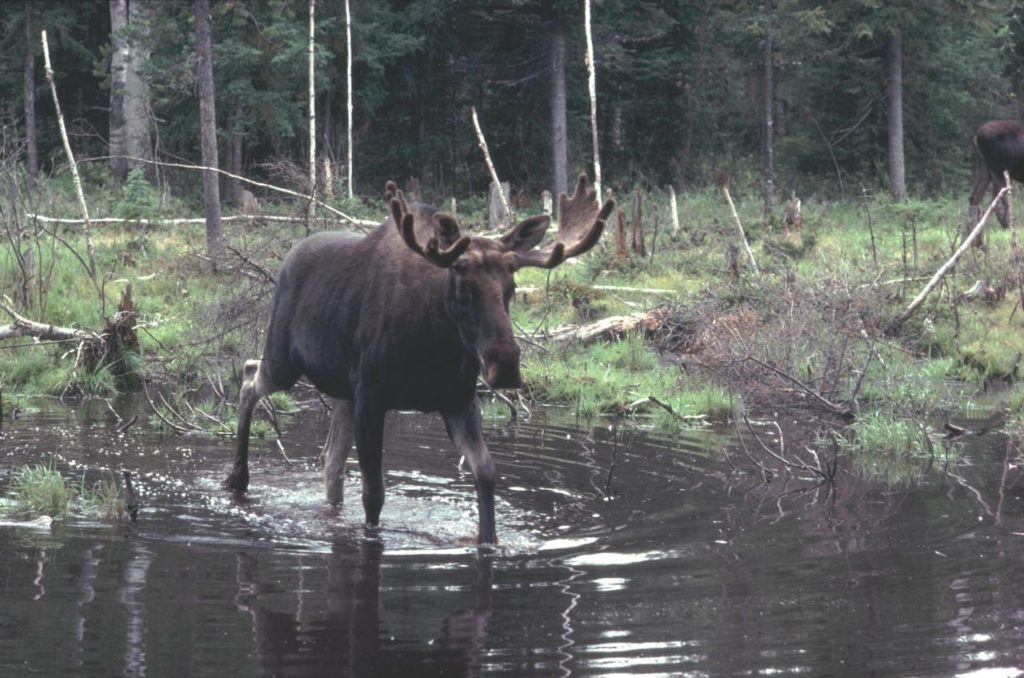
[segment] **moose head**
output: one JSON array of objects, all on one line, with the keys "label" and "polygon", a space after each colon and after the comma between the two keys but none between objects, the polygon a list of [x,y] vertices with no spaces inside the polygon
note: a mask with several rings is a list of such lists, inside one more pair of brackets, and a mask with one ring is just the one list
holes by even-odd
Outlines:
[{"label": "moose head", "polygon": [[[599,204],[595,190],[589,188],[586,175],[580,175],[572,196],[560,195],[558,203],[558,231],[553,243],[545,249],[536,249],[544,238],[550,225],[550,217],[543,215],[526,218],[498,238],[463,235],[456,217],[440,212],[432,214],[422,210],[411,210],[402,193],[391,181],[387,187],[391,213],[399,233],[408,248],[439,268],[447,270],[444,305],[447,314],[457,327],[461,342],[467,351],[478,357],[483,381],[492,388],[514,388],[521,385],[519,365],[520,352],[514,337],[507,307],[515,291],[514,272],[525,267],[554,268],[570,258],[581,255],[595,246],[614,207],[612,200]],[[425,245],[420,242],[420,234],[427,237]]]}]

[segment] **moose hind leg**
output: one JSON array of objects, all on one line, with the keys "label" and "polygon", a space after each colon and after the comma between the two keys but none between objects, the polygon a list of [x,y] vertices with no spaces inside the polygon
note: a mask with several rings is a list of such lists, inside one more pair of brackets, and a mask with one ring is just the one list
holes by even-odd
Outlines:
[{"label": "moose hind leg", "polygon": [[253,411],[260,398],[279,389],[274,388],[266,376],[263,360],[251,360],[245,362],[243,369],[243,383],[240,390],[238,424],[235,461],[231,472],[222,484],[224,488],[240,493],[246,492],[249,481],[248,456],[251,422]]},{"label": "moose hind leg", "polygon": [[333,410],[328,435],[322,453],[323,476],[327,501],[334,506],[343,501],[343,486],[346,460],[354,441],[353,419],[354,415],[354,402],[350,400],[335,400],[333,402]]},{"label": "moose hind leg", "polygon": [[479,520],[478,541],[480,545],[497,543],[494,510],[494,493],[496,481],[496,472],[495,465],[483,437],[479,401],[475,396],[460,410],[442,415],[450,438],[458,450],[469,462],[475,481]]}]

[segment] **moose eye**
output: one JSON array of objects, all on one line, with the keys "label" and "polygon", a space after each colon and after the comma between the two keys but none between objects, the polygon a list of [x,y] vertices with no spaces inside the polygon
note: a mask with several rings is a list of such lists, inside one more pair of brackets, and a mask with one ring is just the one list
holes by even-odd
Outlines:
[{"label": "moose eye", "polygon": [[457,285],[456,289],[456,293],[459,300],[465,302],[471,302],[475,297],[475,288],[471,285],[463,282]]}]

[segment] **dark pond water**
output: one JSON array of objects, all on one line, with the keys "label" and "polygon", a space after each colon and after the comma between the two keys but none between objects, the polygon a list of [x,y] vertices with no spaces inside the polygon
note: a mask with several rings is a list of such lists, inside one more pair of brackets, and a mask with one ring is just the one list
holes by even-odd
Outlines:
[{"label": "dark pond water", "polygon": [[609,675],[1016,676],[1024,666],[1024,503],[1016,450],[999,434],[976,439],[948,466],[910,468],[895,486],[868,477],[845,461],[831,492],[799,477],[763,484],[761,473],[742,452],[723,457],[729,438],[696,432],[667,440],[636,433],[534,423],[492,430],[489,440],[501,474],[497,512],[501,550],[481,557],[472,546],[476,523],[472,486],[434,417],[391,413],[386,444],[387,499],[378,536],[363,534],[357,470],[351,471],[345,494],[355,500],[336,513],[326,508],[314,459],[327,422],[320,413],[305,414],[285,437],[293,468],[266,442],[256,446],[249,501],[235,504],[217,486],[230,465],[231,441],[164,435],[138,424],[121,436],[103,402],[68,409],[53,405],[4,425],[0,435],[0,484],[14,468],[51,459],[72,477],[98,478],[104,468],[134,471],[144,505],[137,522],[71,521],[45,529],[0,525],[0,676],[250,676]]}]

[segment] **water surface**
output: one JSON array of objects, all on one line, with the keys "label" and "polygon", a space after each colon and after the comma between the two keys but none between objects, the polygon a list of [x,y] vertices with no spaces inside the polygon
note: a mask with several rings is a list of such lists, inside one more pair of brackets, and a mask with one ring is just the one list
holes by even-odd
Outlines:
[{"label": "water surface", "polygon": [[463,472],[438,420],[430,416],[390,413],[385,454],[387,497],[379,533],[363,529],[357,468],[351,466],[343,509],[325,506],[315,458],[328,421],[319,413],[304,413],[283,439],[292,465],[269,443],[254,444],[249,500],[238,503],[218,488],[233,455],[231,440],[166,435],[138,423],[122,435],[105,403],[66,408],[52,403],[0,429],[0,485],[20,465],[50,461],[71,477],[93,481],[110,469],[134,472],[143,506],[137,521],[70,520],[43,529],[0,525],[0,675],[250,676],[611,675],[1015,676],[1024,665],[1024,517],[1017,448],[999,433],[967,441],[953,462],[919,466],[893,484],[843,458],[834,486],[818,486],[809,473],[777,474],[770,483],[729,438],[704,431],[665,438],[635,432],[534,422],[492,427],[487,438],[500,472],[497,509],[500,550],[481,557],[473,546],[476,524],[472,478]]}]

